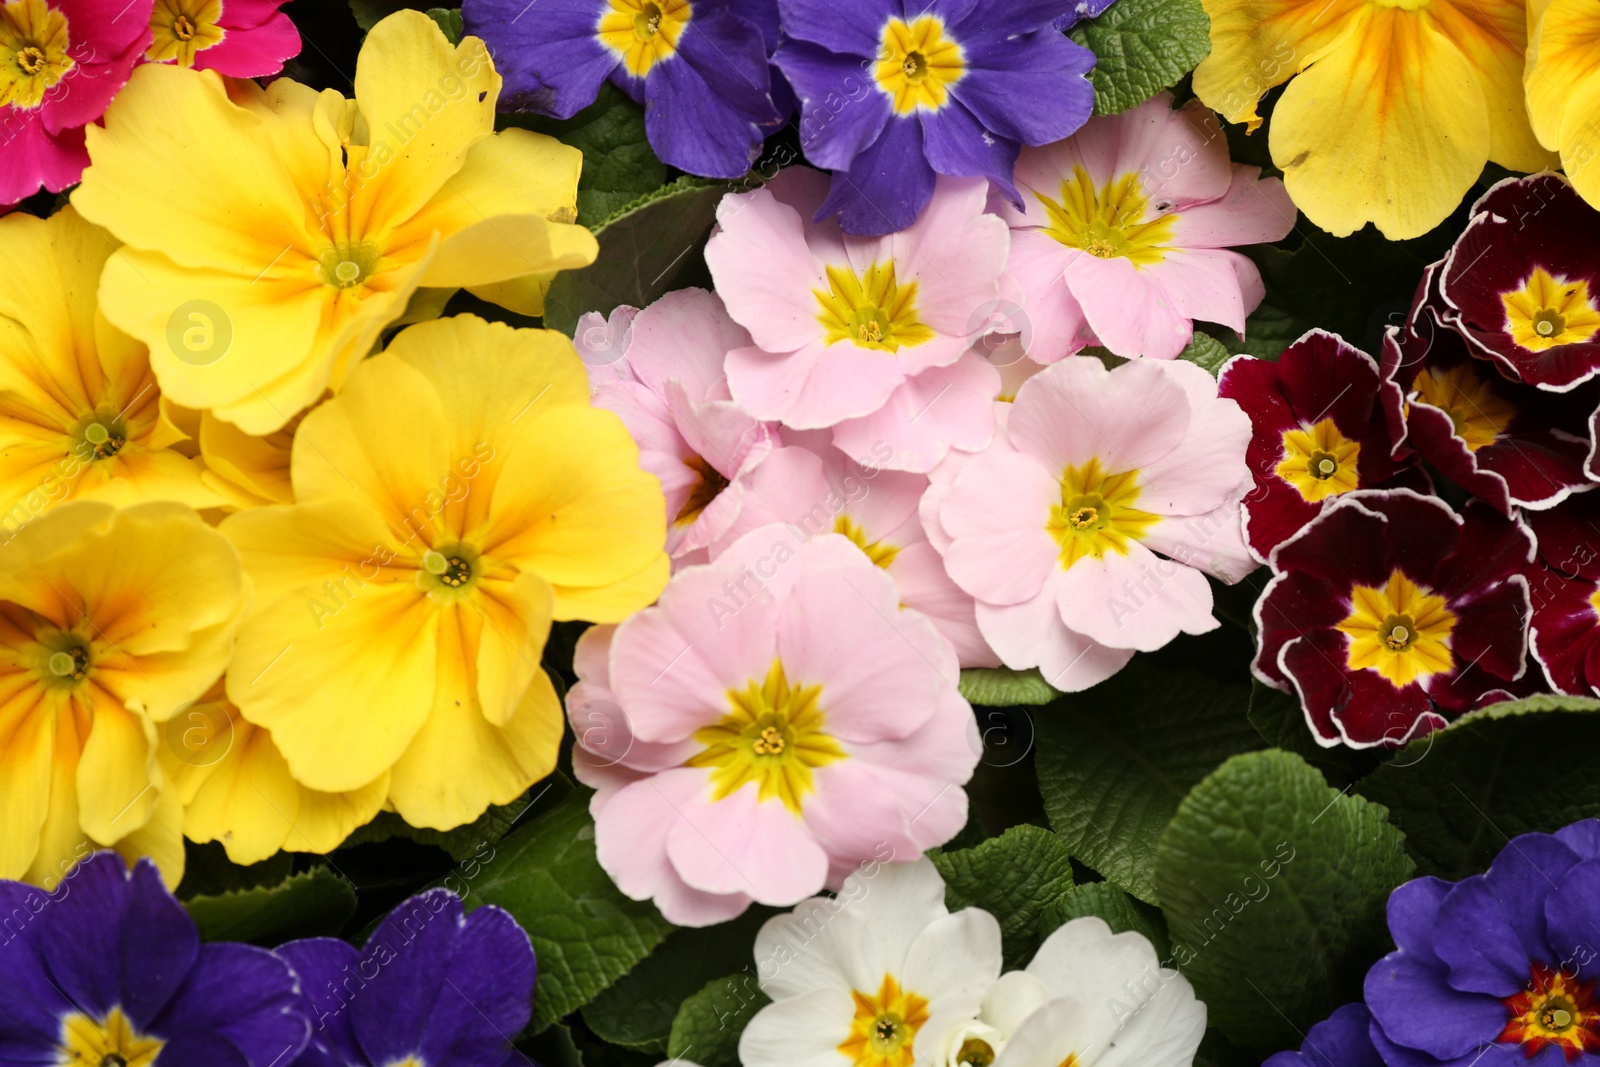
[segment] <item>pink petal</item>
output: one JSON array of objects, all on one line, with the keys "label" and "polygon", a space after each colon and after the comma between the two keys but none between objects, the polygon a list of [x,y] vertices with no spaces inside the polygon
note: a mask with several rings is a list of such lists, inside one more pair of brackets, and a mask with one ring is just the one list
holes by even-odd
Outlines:
[{"label": "pink petal", "polygon": [[1037,666],[1047,682],[1056,689],[1072,693],[1085,690],[1114,675],[1133,656],[1133,649],[1111,649],[1071,630],[1065,625],[1057,599],[1063,573],[1058,570],[1037,596],[1007,607],[978,602],[975,610],[980,630],[1008,667],[1019,670]]},{"label": "pink petal", "polygon": [[[1098,359],[1074,357],[1052,365],[1023,384],[1006,425],[1011,446],[1035,459],[1056,478],[1069,467],[1081,467],[1096,458],[1107,473],[1145,468],[1168,454],[1185,436],[1190,419],[1190,406],[1184,388],[1155,364],[1135,361],[1109,372]],[[1052,503],[1060,503],[1058,485]]]},{"label": "pink petal", "polygon": [[771,352],[792,352],[817,341],[822,333],[814,290],[828,288],[823,266],[807,245],[805,235],[806,224],[797,210],[777,200],[769,186],[746,192],[725,196],[717,208],[719,227],[706,246],[705,257],[716,287],[732,318],[749,330],[756,345]]},{"label": "pink petal", "polygon": [[803,822],[778,801],[758,802],[756,786],[747,784],[728,797],[715,801],[692,801],[682,806],[681,816],[667,833],[666,850],[670,862],[684,882],[692,888],[713,894],[740,893],[766,905],[790,906],[823,889],[828,869],[827,855]]},{"label": "pink petal", "polygon": [[894,451],[882,465],[894,470],[928,472],[953,448],[974,452],[988,445],[994,430],[993,400],[999,388],[999,374],[992,365],[967,351],[954,366],[933,368],[905,379],[878,409],[864,417],[847,420],[834,425],[833,442],[840,448],[852,455],[867,454],[884,442]]},{"label": "pink petal", "polygon": [[1017,603],[1034,595],[1058,566],[1059,546],[1046,530],[1051,506],[1060,502],[1060,483],[1034,459],[1006,449],[992,448],[965,466],[939,511],[940,523],[952,540],[945,554],[946,569],[956,584],[979,600],[999,604]]},{"label": "pink petal", "polygon": [[1101,559],[1081,559],[1067,570],[1059,588],[1057,602],[1063,616],[1077,633],[1114,648],[1155,651],[1183,632],[1196,634],[1210,631],[1220,625],[1211,614],[1212,596],[1210,586],[1199,572],[1174,561],[1157,557],[1140,543],[1132,543],[1126,555],[1111,552]]},{"label": "pink petal", "polygon": [[1280,241],[1292,232],[1298,213],[1279,179],[1259,179],[1259,168],[1236,164],[1233,169],[1230,187],[1222,198],[1183,209],[1175,215],[1172,244],[1185,249],[1221,248]]},{"label": "pink petal", "polygon": [[1180,312],[1153,275],[1123,258],[1100,259],[1085,253],[1072,260],[1067,269],[1067,283],[1084,310],[1088,324],[1103,345],[1116,354],[1130,358],[1142,356],[1160,359],[1174,359],[1193,335],[1192,321]]}]

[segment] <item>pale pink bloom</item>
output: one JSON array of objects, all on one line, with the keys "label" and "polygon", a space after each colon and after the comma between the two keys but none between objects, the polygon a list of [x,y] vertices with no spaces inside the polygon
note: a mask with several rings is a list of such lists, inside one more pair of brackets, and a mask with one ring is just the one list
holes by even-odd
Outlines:
[{"label": "pale pink bloom", "polygon": [[668,531],[667,550],[676,563],[699,560],[705,548],[727,530],[742,506],[745,476],[758,466],[775,445],[775,428],[751,417],[729,396],[722,368],[728,350],[750,343],[748,334],[728,317],[717,295],[699,289],[673,291],[630,317],[619,308],[609,324],[586,315],[577,332],[588,346],[582,353],[589,367],[595,405],[617,413],[640,447],[640,467],[659,478],[667,501]]},{"label": "pale pink bloom", "polygon": [[990,400],[998,390],[995,368],[968,351],[974,338],[988,332],[992,308],[1021,295],[1004,275],[1010,232],[999,217],[985,213],[987,183],[980,179],[940,178],[931,201],[910,229],[876,238],[845,236],[834,221],[811,221],[826,192],[827,177],[805,167],[785,169],[762,188],[725,197],[718,209],[719,226],[705,250],[711,273],[732,317],[750,331],[754,343],[730,352],[727,367],[732,395],[757,417],[798,429],[834,428],[836,443],[853,455],[881,439],[893,450],[890,469],[927,471],[951,448],[981,449],[993,431]]},{"label": "pale pink bloom", "polygon": [[626,358],[632,338],[632,325],[640,310],[630,305],[619,305],[607,316],[593,311],[581,316],[574,332],[574,345],[584,365],[592,388],[614,380],[637,381]]},{"label": "pale pink bloom", "polygon": [[1293,229],[1297,214],[1279,178],[1260,179],[1259,168],[1230,163],[1225,139],[1212,113],[1196,100],[1174,111],[1168,92],[1122,114],[1091,119],[1076,135],[1046,147],[1022,149],[1014,175],[1025,208],[1002,204],[1000,210],[1014,232],[1008,270],[1024,290],[1026,313],[1038,333],[1074,340],[1071,351],[1096,342],[1118,355],[1172,359],[1190,342],[1195,319],[1223,324],[1243,335],[1247,315],[1261,303],[1265,289],[1255,264],[1229,247],[1281,240]]},{"label": "pale pink bloom", "polygon": [[901,606],[894,582],[843,536],[825,535],[804,543],[779,525],[748,533],[711,564],[687,567],[674,575],[658,602],[614,628],[592,628],[580,641],[574,667],[581,681],[568,695],[578,778],[598,790],[592,800],[598,859],[622,891],[635,899],[652,899],[671,922],[706,926],[740,913],[751,901],[787,907],[827,887],[837,889],[861,861],[885,854],[913,856],[950,839],[966,823],[967,799],[963,789],[982,753],[971,708],[958,692],[955,652],[927,618]]},{"label": "pale pink bloom", "polygon": [[960,667],[998,667],[1001,662],[984,641],[977,627],[973,600],[950,580],[938,551],[928,542],[917,508],[929,482],[926,475],[882,469],[874,464],[883,458],[868,452],[856,461],[832,445],[821,431],[784,433],[791,443],[774,451],[747,479],[742,513],[711,552],[715,559],[721,547],[756,527],[772,523],[786,524],[803,540],[834,532],[850,538],[862,552],[895,580],[903,606],[924,613],[955,648]]},{"label": "pale pink bloom", "polygon": [[1049,684],[1068,691],[1085,689],[1117,672],[1136,650],[1158,649],[1181,632],[1202,633],[1217,627],[1205,572],[1234,583],[1255,566],[1241,537],[1240,502],[1251,481],[1244,457],[1251,423],[1234,402],[1218,397],[1216,383],[1204,370],[1186,362],[1131,362],[1109,372],[1098,359],[1073,356],[1023,383],[1001,433],[986,451],[935,473],[930,537],[944,549],[946,569],[958,585],[976,598],[979,629],[1008,667],[1040,667]]}]

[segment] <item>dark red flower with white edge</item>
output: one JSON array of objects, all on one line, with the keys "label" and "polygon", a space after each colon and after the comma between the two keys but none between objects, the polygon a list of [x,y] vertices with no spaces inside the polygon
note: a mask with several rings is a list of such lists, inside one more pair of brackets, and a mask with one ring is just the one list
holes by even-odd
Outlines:
[{"label": "dark red flower with white edge", "polygon": [[1565,391],[1600,374],[1600,219],[1600,214],[1580,197],[1565,177],[1550,172],[1498,183],[1474,206],[1472,219],[1443,262],[1440,273],[1441,315],[1444,322],[1463,333],[1476,354],[1493,361],[1505,377],[1551,391]]},{"label": "dark red flower with white edge", "polygon": [[1531,650],[1554,690],[1571,695],[1600,696],[1600,494],[1579,495],[1546,512],[1528,513],[1526,519],[1538,539],[1538,558],[1526,570],[1532,605]]},{"label": "dark red flower with white edge", "polygon": [[1402,486],[1426,492],[1431,486],[1415,462],[1395,460],[1388,424],[1378,398],[1381,379],[1377,362],[1336,335],[1313,329],[1288,347],[1276,362],[1241,354],[1227,363],[1219,378],[1219,394],[1238,403],[1251,420],[1253,431],[1246,456],[1255,484],[1243,503],[1246,541],[1252,553],[1265,563],[1276,546],[1299,531],[1339,495],[1359,489]]},{"label": "dark red flower with white edge", "polygon": [[1352,491],[1339,497],[1302,531],[1279,546],[1272,557],[1276,573],[1255,607],[1258,650],[1251,669],[1264,683],[1299,695],[1313,733],[1323,746],[1395,747],[1444,725],[1448,717],[1522,693],[1530,606],[1525,569],[1535,555],[1533,536],[1524,525],[1474,501],[1458,516],[1441,500],[1406,489]]},{"label": "dark red flower with white edge", "polygon": [[1485,360],[1474,358],[1463,335],[1441,324],[1436,309],[1437,264],[1425,274],[1420,300],[1407,326],[1387,329],[1382,356],[1382,403],[1397,450],[1417,451],[1446,477],[1507,515],[1515,505],[1538,510],[1555,506],[1571,494],[1600,484],[1595,452],[1595,422],[1600,403],[1600,380],[1558,395],[1505,379]]}]

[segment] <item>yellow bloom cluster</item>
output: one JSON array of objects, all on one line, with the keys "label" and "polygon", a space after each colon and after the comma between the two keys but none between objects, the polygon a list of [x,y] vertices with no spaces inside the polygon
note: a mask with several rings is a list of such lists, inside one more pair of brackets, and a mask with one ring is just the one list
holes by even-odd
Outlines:
[{"label": "yellow bloom cluster", "polygon": [[1194,90],[1203,102],[1253,131],[1263,122],[1256,109],[1267,91],[1289,82],[1275,103],[1269,133],[1270,152],[1295,203],[1315,225],[1342,237],[1371,222],[1389,239],[1415,238],[1438,225],[1460,204],[1489,162],[1525,173],[1561,164],[1585,198],[1600,207],[1600,12],[1583,0],[1202,0],[1211,20],[1212,51],[1194,72]]},{"label": "yellow bloom cluster", "polygon": [[450,829],[516,797],[553,769],[565,720],[540,658],[553,620],[617,621],[653,601],[667,579],[665,500],[619,418],[590,406],[586,374],[567,337],[460,316],[423,322],[458,288],[522,313],[538,314],[552,275],[594,260],[594,237],[574,222],[580,153],[538,133],[492,130],[500,79],[477,38],[453,47],[427,15],[403,10],[373,28],[360,55],[353,100],[279,79],[267,89],[176,66],[141,65],[90,138],[91,164],[70,205],[47,220],[16,213],[0,218],[0,259],[26,268],[0,272],[0,875],[51,886],[94,848],[152,857],[171,885],[183,876],[183,838],[223,842],[235,863],[255,863],[282,849],[325,853],[386,808],[421,826]]}]

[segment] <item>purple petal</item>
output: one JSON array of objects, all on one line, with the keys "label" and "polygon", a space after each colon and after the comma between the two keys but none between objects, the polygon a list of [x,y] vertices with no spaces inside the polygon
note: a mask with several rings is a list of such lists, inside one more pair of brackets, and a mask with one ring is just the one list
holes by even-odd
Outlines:
[{"label": "purple petal", "polygon": [[1370,969],[1364,984],[1364,996],[1378,1028],[1392,1041],[1443,1059],[1454,1059],[1499,1036],[1508,1014],[1498,998],[1478,993],[1470,993],[1451,988],[1443,968],[1409,956],[1404,952],[1393,952]]},{"label": "purple petal", "polygon": [[360,996],[353,999],[351,1009],[355,1032],[369,1059],[376,1064],[396,1063],[419,1054],[425,1038],[428,1021],[445,981],[463,917],[463,902],[448,890],[436,889],[409,898],[393,910],[368,941],[362,955],[377,962],[378,970]]},{"label": "purple petal", "polygon": [[837,212],[841,226],[849,234],[877,236],[908,228],[931,197],[936,175],[923,155],[922,124],[914,119],[893,119],[881,137],[858,155],[847,172],[835,171],[828,196],[815,215],[818,222]]},{"label": "purple petal", "polygon": [[1410,956],[1430,961],[1438,959],[1433,947],[1434,927],[1437,920],[1439,908],[1455,884],[1435,877],[1422,877],[1403,884],[1391,893],[1387,906],[1387,921],[1392,936],[1398,948]]},{"label": "purple petal", "polygon": [[1311,1027],[1298,1051],[1283,1051],[1267,1059],[1262,1067],[1383,1067],[1383,1062],[1374,1048],[1369,1033],[1371,1018],[1366,1006],[1358,1002],[1341,1006],[1326,1019]]},{"label": "purple petal", "polygon": [[1114,0],[1077,0],[1071,11],[1055,19],[1052,24],[1053,29],[1063,32],[1079,22],[1097,17],[1110,7]]},{"label": "purple petal", "polygon": [[[1095,63],[1094,54],[1056,32],[980,40],[967,48],[967,73],[951,87],[951,94],[970,110],[987,129],[998,136],[1035,146],[1052,143],[1076,132],[1089,119],[1093,109],[1093,87],[1085,76]],[[988,18],[987,10],[979,18]]]},{"label": "purple petal", "polygon": [[425,1064],[494,1064],[510,1040],[525,1027],[531,1015],[536,971],[533,948],[528,936],[510,915],[497,907],[484,907],[470,914],[459,934],[444,984],[429,1020],[421,1050]]},{"label": "purple petal", "polygon": [[919,113],[923,128],[926,158],[937,173],[961,177],[984,177],[989,179],[1008,200],[1020,208],[1022,200],[1012,184],[1012,175],[1020,147],[1014,140],[989,134],[982,125],[960,101],[952,99],[936,111],[923,111]]},{"label": "purple petal", "polygon": [[[53,1062],[61,1012],[69,1007],[54,988],[38,951],[38,933],[56,897],[32,886],[10,881],[0,882],[0,1062]],[[67,891],[58,886],[57,894]]]},{"label": "purple petal", "polygon": [[787,41],[772,59],[790,83],[799,101],[801,144],[808,160],[819,167],[835,170],[847,170],[857,155],[880,136],[892,113],[888,96],[881,92],[870,74],[870,62],[865,67],[859,58],[838,55],[802,42]]},{"label": "purple petal", "polygon": [[63,883],[71,889],[51,910],[40,931],[40,951],[55,984],[76,1009],[100,1018],[122,1000],[120,947],[122,916],[131,892],[124,862],[116,853],[100,852],[76,866]]},{"label": "purple petal", "polygon": [[[1581,820],[1556,831],[1554,836],[1584,859],[1600,858],[1600,819],[1589,818]],[[1540,544],[1542,552],[1546,548],[1545,539],[1541,533]]]},{"label": "purple petal", "polygon": [[[159,1067],[252,1067],[251,1063],[236,1046],[214,1032],[205,1031],[181,1034],[168,1040],[161,1050],[159,1057]],[[287,1056],[277,1067],[292,1063],[298,1067],[307,1063],[306,1058],[295,1059]]]},{"label": "purple petal", "polygon": [[1600,968],[1600,913],[1600,860],[1588,860],[1575,865],[1560,879],[1558,888],[1550,894],[1545,904],[1548,942],[1556,956],[1549,964],[1564,973],[1590,980]]},{"label": "purple petal", "polygon": [[[196,964],[166,1010],[153,1022],[149,1032],[161,1038],[211,1034],[230,1043],[251,1067],[280,1067],[291,1062],[307,1043],[310,1026],[293,972],[282,959],[263,949],[229,942],[202,945]],[[163,1050],[161,1067],[167,1067],[168,1054]]]},{"label": "purple petal", "polygon": [[364,1063],[364,1056],[354,1032],[349,1004],[368,986],[362,973],[375,973],[373,960],[363,960],[361,953],[347,942],[331,938],[317,938],[293,942],[280,947],[277,952],[295,972],[311,1023],[311,1044],[297,1063],[303,1067],[343,1066]]},{"label": "purple petal", "polygon": [[890,17],[904,17],[902,0],[850,0],[849,5],[842,5],[836,0],[779,0],[780,19],[784,34],[788,38],[809,41],[837,53],[863,58],[874,56],[879,49],[884,26]]},{"label": "purple petal", "polygon": [[200,939],[191,917],[165,887],[154,865],[142,861],[132,872],[130,891],[123,916],[120,943],[121,973],[120,985],[122,1006],[136,1030],[144,1030],[172,998],[196,963],[200,950]]},{"label": "purple petal", "polygon": [[595,35],[604,0],[537,0],[536,7],[525,0],[463,0],[463,20],[465,33],[483,38],[505,83],[498,106],[501,111],[530,111],[566,119],[596,100],[601,82],[620,64],[617,54],[601,44]]},{"label": "purple petal", "polygon": [[770,76],[759,33],[751,23],[722,11],[692,20],[680,41],[678,55],[656,64],[646,82],[647,104],[646,129],[652,147],[664,162],[690,173],[708,177],[737,178],[745,175],[758,155],[764,136],[761,126],[775,124],[780,120],[770,100]]}]

